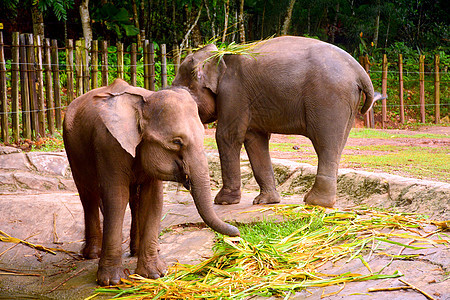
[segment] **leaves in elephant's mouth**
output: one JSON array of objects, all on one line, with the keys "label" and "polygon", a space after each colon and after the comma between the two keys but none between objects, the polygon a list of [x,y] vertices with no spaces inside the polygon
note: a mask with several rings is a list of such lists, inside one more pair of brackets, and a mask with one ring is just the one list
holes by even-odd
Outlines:
[{"label": "leaves in elephant's mouth", "polygon": [[[242,236],[233,238],[218,235],[214,255],[203,262],[195,265],[186,265],[178,264],[171,267],[165,277],[156,280],[144,278],[138,275],[131,275],[129,280],[125,280],[124,284],[113,289],[100,288],[96,292],[117,293],[116,297],[123,299],[139,297],[168,299],[193,298],[209,298],[242,299],[254,296],[282,296],[286,299],[295,292],[309,288],[343,284],[341,291],[348,282],[400,277],[404,275],[397,271],[384,275],[383,270],[395,259],[407,259],[415,256],[402,254],[404,249],[423,249],[423,244],[448,244],[447,240],[431,237],[439,232],[444,231],[446,222],[431,221],[421,216],[380,211],[362,207],[354,210],[343,211],[299,205],[282,205],[262,207],[260,211],[271,211],[274,215],[283,217],[281,221],[267,221],[239,226]],[[355,259],[360,260],[367,271],[362,274],[347,273],[341,274],[323,274],[320,267],[327,263],[346,263]],[[379,255],[391,257],[389,263],[379,271],[374,272],[369,265],[370,258]],[[436,230],[426,235],[421,235],[420,229],[429,224],[436,225]],[[388,253],[385,248],[392,245],[399,246],[401,250],[396,254]]]}]

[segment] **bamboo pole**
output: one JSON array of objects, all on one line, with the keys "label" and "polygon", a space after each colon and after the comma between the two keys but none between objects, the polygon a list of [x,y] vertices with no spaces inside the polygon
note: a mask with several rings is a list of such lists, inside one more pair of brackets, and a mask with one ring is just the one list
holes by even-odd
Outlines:
[{"label": "bamboo pole", "polygon": [[117,78],[125,79],[124,78],[124,48],[123,43],[119,42],[117,42]]},{"label": "bamboo pole", "polygon": [[163,89],[166,88],[167,88],[167,59],[166,48],[166,44],[161,44],[161,85]]},{"label": "bamboo pole", "polygon": [[137,82],[137,47],[136,43],[133,43],[131,46],[131,51],[130,60],[131,64],[130,69],[131,85],[136,86]]},{"label": "bamboo pole", "polygon": [[148,40],[144,40],[143,57],[144,55],[144,88],[146,89],[150,89],[150,84],[149,79],[150,75],[149,56],[149,42]]},{"label": "bamboo pole", "polygon": [[405,123],[404,104],[404,88],[403,69],[403,63],[402,54],[399,54],[398,57],[399,80],[399,89],[400,109],[400,120],[401,124],[404,124]]},{"label": "bamboo pole", "polygon": [[90,89],[90,82],[89,69],[89,56],[88,49],[90,45],[88,45],[88,41],[87,41],[83,39],[82,50],[82,60],[83,70],[82,68],[83,74],[83,93],[87,93]]},{"label": "bamboo pole", "polygon": [[31,125],[32,135],[33,139],[35,137],[39,128],[38,123],[38,118],[37,114],[38,110],[37,98],[36,85],[36,77],[34,64],[35,62],[34,43],[33,34],[26,34],[27,42],[27,54],[28,74],[28,78],[30,97]]},{"label": "bamboo pole", "polygon": [[420,89],[419,93],[420,97],[420,104],[421,122],[425,124],[425,91],[424,84],[425,80],[424,71],[424,63],[425,57],[424,55],[420,55],[419,60],[419,81]]},{"label": "bamboo pole", "polygon": [[55,103],[55,123],[58,130],[62,130],[61,104],[60,85],[59,66],[58,47],[57,40],[53,38],[52,42],[51,53],[52,66],[53,80],[53,84]]},{"label": "bamboo pole", "polygon": [[388,68],[387,55],[385,54],[383,55],[382,72],[382,93],[383,97],[382,102],[382,126],[383,130],[385,128],[385,124],[387,120],[387,105],[386,101],[387,93],[387,76]]},{"label": "bamboo pole", "polygon": [[82,47],[83,41],[78,39],[75,43],[75,62],[76,82],[76,96],[78,97],[82,95],[83,93],[83,74],[82,69],[83,71],[82,64]]},{"label": "bamboo pole", "polygon": [[42,64],[43,60],[43,56],[42,52],[43,52],[42,42],[39,35],[34,36],[36,60],[35,62],[36,66],[36,81],[37,87],[38,121],[38,127],[37,134],[42,137],[46,136],[45,135],[45,104],[44,89],[43,70],[43,66]]},{"label": "bamboo pole", "polygon": [[435,68],[435,78],[434,83],[435,87],[434,91],[435,107],[435,124],[439,124],[440,122],[440,76],[439,71],[440,67],[439,66],[440,62],[440,58],[439,54],[436,54],[435,57],[434,62]]},{"label": "bamboo pole", "polygon": [[46,100],[46,104],[47,108],[46,113],[48,128],[51,135],[54,135],[55,131],[55,124],[53,115],[54,113],[53,90],[52,85],[51,62],[51,58],[50,39],[46,37],[45,42],[45,62],[44,66],[45,70]]},{"label": "bamboo pole", "polygon": [[67,104],[69,104],[73,101],[74,97],[74,92],[73,75],[74,77],[73,70],[73,40],[69,38],[66,42],[66,64],[67,84]]},{"label": "bamboo pole", "polygon": [[91,49],[91,74],[92,78],[91,83],[91,89],[95,89],[98,88],[98,40],[92,40]]},{"label": "bamboo pole", "polygon": [[103,40],[102,43],[102,55],[101,59],[102,65],[101,64],[102,82],[102,86],[107,86],[108,84],[108,45],[106,40]]},{"label": "bamboo pole", "polygon": [[8,122],[8,102],[7,95],[6,72],[6,65],[4,51],[3,37],[3,33],[4,32],[0,31],[0,91],[1,89],[0,96],[0,103],[1,107],[0,111],[1,115],[1,137],[4,143],[9,143]]},{"label": "bamboo pole", "polygon": [[[374,112],[373,105],[368,112],[370,128],[375,128],[375,123]],[[370,72],[370,63],[368,55],[366,54],[364,58],[364,67],[367,73],[369,74]]]},{"label": "bamboo pole", "polygon": [[181,62],[181,54],[180,49],[178,45],[177,44],[174,48],[175,53],[174,62],[175,60],[175,65],[174,67],[175,75],[177,75],[179,71],[179,69]]},{"label": "bamboo pole", "polygon": [[21,33],[19,37],[20,43],[20,65],[21,87],[21,103],[22,111],[23,133],[23,137],[26,139],[31,139],[31,135],[32,131],[31,126],[30,98],[30,93],[28,79],[27,49],[26,35]]},{"label": "bamboo pole", "polygon": [[13,32],[12,37],[12,63],[11,68],[12,66],[11,77],[12,81],[11,82],[11,102],[12,124],[12,133],[14,141],[18,143],[19,137],[19,132],[20,128],[19,119],[19,68],[19,50],[20,52],[19,44],[20,46],[19,39],[19,32]]},{"label": "bamboo pole", "polygon": [[154,46],[153,42],[150,42],[149,47],[149,69],[150,73],[149,88],[151,91],[155,91],[155,61],[154,57],[155,53],[154,50]]}]

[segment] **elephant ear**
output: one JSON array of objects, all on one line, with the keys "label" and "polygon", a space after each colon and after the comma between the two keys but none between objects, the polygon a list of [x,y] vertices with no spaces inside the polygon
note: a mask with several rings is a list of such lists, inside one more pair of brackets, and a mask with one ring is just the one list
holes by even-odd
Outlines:
[{"label": "elephant ear", "polygon": [[226,71],[227,67],[223,59],[221,58],[214,57],[214,51],[218,51],[215,45],[211,44],[199,50],[199,60],[197,64],[197,78],[200,84],[201,85],[211,90],[215,94],[217,94],[218,86],[221,78]]},{"label": "elephant ear", "polygon": [[114,138],[118,141],[122,148],[135,158],[136,153],[136,148],[141,141],[142,138],[139,126],[139,120],[141,116],[141,108],[145,98],[141,95],[123,92],[121,93],[104,93],[96,96],[99,100],[100,113],[99,114],[103,122]]}]

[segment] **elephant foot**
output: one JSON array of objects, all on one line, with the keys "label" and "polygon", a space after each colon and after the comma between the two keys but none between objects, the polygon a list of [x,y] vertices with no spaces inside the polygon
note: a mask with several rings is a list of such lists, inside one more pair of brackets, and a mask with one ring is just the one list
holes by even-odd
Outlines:
[{"label": "elephant foot", "polygon": [[87,243],[85,244],[83,249],[82,252],[83,257],[87,259],[96,259],[100,257],[101,251],[101,240],[97,239],[89,239],[91,240],[85,242]]},{"label": "elephant foot", "polygon": [[165,262],[160,258],[159,253],[158,255],[152,256],[146,259],[138,259],[137,267],[135,271],[135,273],[136,273],[147,278],[154,279],[156,279],[164,276],[167,270],[167,267]]},{"label": "elephant foot", "polygon": [[214,203],[220,205],[225,205],[236,204],[240,202],[241,197],[241,193],[240,189],[234,190],[226,189],[222,188],[216,196],[214,200]]},{"label": "elephant foot", "polygon": [[319,206],[332,208],[336,201],[336,179],[333,177],[321,176],[317,176],[314,184],[311,190],[306,194],[304,198],[304,202],[309,205],[315,205]]},{"label": "elephant foot", "polygon": [[127,277],[125,274],[121,265],[117,266],[102,266],[100,264],[98,269],[97,276],[97,283],[102,286],[117,285],[121,283],[121,279]]},{"label": "elephant foot", "polygon": [[269,192],[261,192],[253,201],[253,205],[262,204],[271,204],[278,203],[282,200],[281,199],[277,191],[275,190],[273,190]]}]

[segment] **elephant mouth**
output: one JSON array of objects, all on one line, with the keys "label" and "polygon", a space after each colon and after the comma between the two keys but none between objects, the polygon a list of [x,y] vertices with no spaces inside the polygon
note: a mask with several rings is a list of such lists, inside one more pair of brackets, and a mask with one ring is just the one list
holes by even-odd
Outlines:
[{"label": "elephant mouth", "polygon": [[185,188],[189,191],[190,191],[191,187],[191,182],[188,176],[186,174],[186,177],[183,183],[182,183]]},{"label": "elephant mouth", "polygon": [[184,186],[189,192],[191,188],[191,182],[188,175],[184,172],[183,163],[177,160],[176,162],[177,168],[179,172],[175,176],[176,181],[182,183],[183,187]]}]

